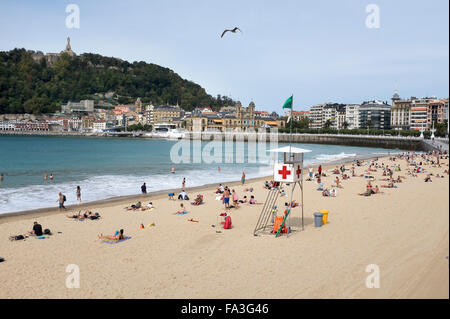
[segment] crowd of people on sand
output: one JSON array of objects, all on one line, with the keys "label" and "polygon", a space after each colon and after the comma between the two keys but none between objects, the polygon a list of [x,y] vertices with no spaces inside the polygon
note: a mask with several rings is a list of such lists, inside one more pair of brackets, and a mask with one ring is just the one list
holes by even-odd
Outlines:
[{"label": "crowd of people on sand", "polygon": [[[426,153],[406,152],[388,157],[389,163],[380,162],[378,158],[371,160],[355,160],[348,170],[344,164],[331,170],[331,174],[336,175],[330,188],[325,188],[322,178],[327,176],[320,164],[316,173],[311,166],[306,181],[315,181],[318,189],[324,197],[336,197],[339,189],[344,189],[342,182],[353,178],[361,177],[368,180],[364,192],[357,194],[361,196],[370,196],[378,194],[385,194],[379,188],[397,188],[397,184],[402,183],[406,176],[417,178],[421,173],[424,177],[424,183],[433,182],[432,178],[442,178],[449,175],[449,169],[448,164],[443,164],[441,160],[448,160],[450,155],[445,151],[435,151]],[[256,201],[255,197],[252,193],[249,199],[247,195],[240,199],[237,192],[225,185],[220,184],[215,192],[217,200],[222,201],[225,209],[237,208],[243,204],[261,204]],[[28,237],[28,235],[40,238],[44,235],[51,235],[50,229],[43,230],[39,222],[34,222],[32,230],[26,235],[9,236],[11,240],[19,240]],[[96,220],[101,218],[100,214],[88,210],[83,213],[80,211],[76,214],[65,216],[70,219],[81,220],[87,219]],[[276,190],[284,197],[288,197],[286,191],[280,183],[272,180],[264,182],[263,189]],[[120,229],[112,235],[99,234],[97,238],[113,241],[119,241],[124,239],[124,230]],[[138,210],[143,211],[154,208],[152,201],[145,205],[140,201],[124,209],[134,211]],[[177,200],[189,200],[189,196],[186,191],[186,177],[182,178],[181,191],[177,196]],[[59,210],[67,209],[64,205],[67,200],[63,193],[59,192],[58,196]],[[173,214],[178,215],[189,214],[183,202]],[[195,206],[203,204],[204,200],[202,193],[197,195],[191,204]],[[439,168],[445,168],[442,173],[434,175],[427,169],[428,167]],[[382,176],[377,180],[386,182],[380,186],[372,184],[375,180],[375,173]],[[285,203],[285,208],[298,207],[299,203],[294,201]],[[76,197],[79,204],[81,203],[81,188],[77,185],[76,192]],[[140,189],[143,195],[147,194],[147,189],[145,181]],[[168,195],[170,200],[175,200],[175,193],[171,191]],[[242,171],[241,185],[245,185],[245,173]],[[253,193],[253,188],[249,186],[242,191]],[[356,174],[356,169],[364,167],[364,173]],[[406,164],[406,168],[400,164],[401,160]],[[2,172],[0,178],[1,182],[4,176]],[[190,221],[198,222],[198,220],[191,219]],[[51,173],[50,180],[54,178]]]}]

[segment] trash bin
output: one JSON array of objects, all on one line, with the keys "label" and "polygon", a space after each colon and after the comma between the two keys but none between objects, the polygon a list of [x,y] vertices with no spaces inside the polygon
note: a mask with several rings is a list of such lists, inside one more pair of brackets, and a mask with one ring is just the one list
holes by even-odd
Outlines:
[{"label": "trash bin", "polygon": [[323,225],[327,224],[327,220],[329,211],[327,210],[319,210],[319,212],[323,213]]},{"label": "trash bin", "polygon": [[316,227],[321,227],[323,222],[323,216],[324,214],[319,212],[315,212],[314,215],[315,228]]}]

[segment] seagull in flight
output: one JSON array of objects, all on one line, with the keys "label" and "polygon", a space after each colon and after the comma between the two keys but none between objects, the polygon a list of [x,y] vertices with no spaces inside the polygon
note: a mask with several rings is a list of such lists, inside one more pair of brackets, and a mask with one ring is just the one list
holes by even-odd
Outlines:
[{"label": "seagull in flight", "polygon": [[237,27],[234,28],[230,30],[231,29],[228,29],[224,30],[221,36],[221,39],[225,34],[227,32],[237,33],[236,32],[238,29],[242,34],[242,31]]}]

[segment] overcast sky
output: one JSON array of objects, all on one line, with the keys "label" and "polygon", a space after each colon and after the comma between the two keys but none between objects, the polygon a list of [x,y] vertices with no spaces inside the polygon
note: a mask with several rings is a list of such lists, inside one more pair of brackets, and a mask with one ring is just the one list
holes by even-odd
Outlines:
[{"label": "overcast sky", "polygon": [[[390,100],[396,87],[401,97],[426,96],[449,97],[449,0],[338,0],[301,1],[231,0],[224,1],[208,0],[143,0],[35,1],[0,0],[0,51],[23,48],[48,52],[59,52],[65,48],[66,37],[70,36],[73,51],[78,54],[90,52],[131,61],[146,61],[170,68],[183,77],[199,84],[211,95],[227,95],[247,106],[252,99],[258,109],[279,112],[286,98],[294,93],[294,109],[304,110],[315,104],[327,102],[356,103],[371,99]],[[72,3],[78,5],[80,10],[80,29],[66,27],[66,6]],[[368,4],[376,4],[380,10],[379,28],[367,28],[366,23]],[[223,29],[239,26],[243,33],[220,35]]]}]

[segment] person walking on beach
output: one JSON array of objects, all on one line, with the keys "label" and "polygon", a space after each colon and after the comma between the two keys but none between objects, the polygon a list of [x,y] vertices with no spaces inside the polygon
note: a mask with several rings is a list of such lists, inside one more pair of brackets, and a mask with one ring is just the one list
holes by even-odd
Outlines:
[{"label": "person walking on beach", "polygon": [[145,181],[141,187],[141,191],[143,195],[147,193],[146,185]]},{"label": "person walking on beach", "polygon": [[64,196],[60,191],[58,195],[58,199],[57,201],[59,204],[59,210],[66,209],[64,206],[64,204],[66,200],[65,194]]},{"label": "person walking on beach", "polygon": [[185,185],[186,181],[185,177],[183,177],[182,185],[182,189],[185,189]]},{"label": "person walking on beach", "polygon": [[78,204],[81,204],[81,190],[80,186],[77,186],[76,192],[76,196],[77,198]]},{"label": "person walking on beach", "polygon": [[243,170],[241,180],[242,185],[244,185],[245,181],[245,173]]},{"label": "person walking on beach", "polygon": [[320,165],[319,164],[318,171],[319,176],[323,175],[322,174],[322,166]]}]

